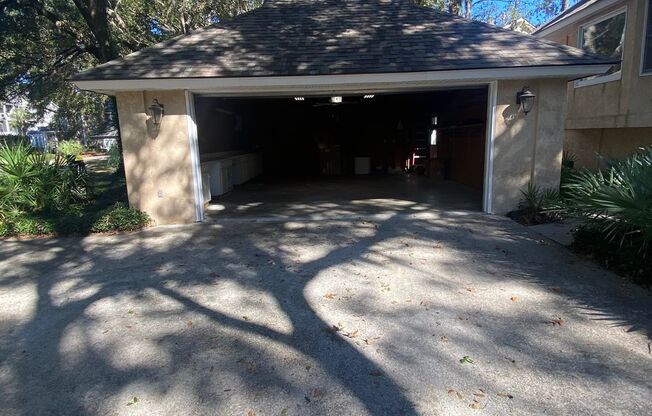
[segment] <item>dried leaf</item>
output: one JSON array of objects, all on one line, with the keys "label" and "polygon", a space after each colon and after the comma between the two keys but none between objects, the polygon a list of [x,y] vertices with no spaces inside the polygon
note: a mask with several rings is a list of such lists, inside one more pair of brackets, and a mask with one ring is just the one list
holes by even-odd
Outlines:
[{"label": "dried leaf", "polygon": [[130,406],[136,404],[138,401],[138,399],[135,395],[132,400],[127,403],[126,406]]},{"label": "dried leaf", "polygon": [[551,291],[555,293],[561,293],[562,291],[563,290],[559,287],[554,287],[550,288]]},{"label": "dried leaf", "polygon": [[469,408],[470,407],[473,409],[482,409],[482,406],[480,402],[474,401],[473,403],[469,404]]},{"label": "dried leaf", "polygon": [[499,392],[498,394],[497,392],[497,396],[510,399],[513,399],[514,396],[508,393]]},{"label": "dried leaf", "polygon": [[440,338],[441,341],[444,342],[448,342],[448,337],[444,335],[443,334]]},{"label": "dried leaf", "polygon": [[315,398],[323,397],[324,394],[322,390],[318,388],[314,388],[312,391],[312,397]]},{"label": "dried leaf", "polygon": [[334,299],[335,296],[337,296],[333,293],[328,293],[323,296],[323,297],[327,299]]},{"label": "dried leaf", "polygon": [[375,370],[369,373],[370,375],[375,377],[379,377],[383,376],[383,372],[382,372],[378,370]]},{"label": "dried leaf", "polygon": [[517,296],[513,296],[509,299],[514,302],[518,301],[518,297]]},{"label": "dried leaf", "polygon": [[187,321],[187,326],[190,327],[194,326],[193,325],[193,322],[190,320]]},{"label": "dried leaf", "polygon": [[253,411],[248,411],[247,414],[247,416],[256,416],[256,413]]},{"label": "dried leaf", "polygon": [[248,321],[251,319],[247,316],[242,316],[242,319],[246,321]]},{"label": "dried leaf", "polygon": [[467,290],[467,291],[472,293],[476,292],[476,289],[473,287],[469,287],[465,289]]},{"label": "dried leaf", "polygon": [[458,361],[463,364],[466,363],[474,364],[474,361],[468,356],[464,356]]},{"label": "dried leaf", "polygon": [[349,338],[353,338],[357,337],[358,333],[358,330],[355,330],[355,331],[347,333],[344,333],[343,335]]},{"label": "dried leaf", "polygon": [[548,321],[546,322],[548,323],[553,325],[553,326],[557,325],[559,326],[563,326],[565,322],[565,321],[563,318],[559,317],[560,318],[555,318]]},{"label": "dried leaf", "polygon": [[285,408],[281,411],[280,416],[288,416],[288,409],[287,407]]}]

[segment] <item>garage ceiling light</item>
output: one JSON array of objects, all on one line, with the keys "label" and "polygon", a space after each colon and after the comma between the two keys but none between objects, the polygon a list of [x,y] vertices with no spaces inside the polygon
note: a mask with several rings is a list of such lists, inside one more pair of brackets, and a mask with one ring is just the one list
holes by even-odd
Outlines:
[{"label": "garage ceiling light", "polygon": [[342,97],[340,96],[332,96],[330,99],[331,103],[342,103]]},{"label": "garage ceiling light", "polygon": [[374,98],[375,95],[373,94],[367,94],[366,96],[365,94],[363,98],[366,99],[370,99]]},{"label": "garage ceiling light", "polygon": [[303,101],[305,100],[304,97],[294,97],[294,100],[297,101]]}]

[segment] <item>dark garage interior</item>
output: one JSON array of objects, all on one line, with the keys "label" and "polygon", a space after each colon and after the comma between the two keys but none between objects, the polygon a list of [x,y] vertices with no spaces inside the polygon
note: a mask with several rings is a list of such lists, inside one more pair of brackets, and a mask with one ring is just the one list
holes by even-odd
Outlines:
[{"label": "dark garage interior", "polygon": [[481,209],[484,169],[487,105],[487,87],[468,88],[403,94],[366,94],[335,96],[305,96],[274,98],[227,98],[204,96],[195,96],[195,108],[205,201],[239,205],[268,197],[279,203],[291,203],[295,197],[308,198],[311,191],[316,199],[355,199],[392,198],[422,200],[432,197],[451,201],[450,208]]}]

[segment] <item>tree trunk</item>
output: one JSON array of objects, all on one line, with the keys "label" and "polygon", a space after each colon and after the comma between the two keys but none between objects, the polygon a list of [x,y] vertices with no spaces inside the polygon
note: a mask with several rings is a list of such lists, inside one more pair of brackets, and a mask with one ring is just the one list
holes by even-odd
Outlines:
[{"label": "tree trunk", "polygon": [[566,10],[569,6],[569,1],[567,0],[561,0],[561,11],[562,11]]},{"label": "tree trunk", "polygon": [[464,0],[464,15],[465,17],[470,19],[472,14],[472,0]]}]

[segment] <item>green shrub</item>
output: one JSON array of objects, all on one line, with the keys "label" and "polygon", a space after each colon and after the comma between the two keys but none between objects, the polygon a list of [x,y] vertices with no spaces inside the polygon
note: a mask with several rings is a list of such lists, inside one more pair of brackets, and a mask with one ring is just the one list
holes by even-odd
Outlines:
[{"label": "green shrub", "polygon": [[96,232],[131,231],[143,228],[150,224],[150,219],[147,214],[138,210],[130,208],[125,203],[116,203],[111,207],[102,212],[99,218],[92,226],[91,231]]},{"label": "green shrub", "polygon": [[117,145],[113,145],[109,150],[108,166],[113,169],[117,169],[119,166],[121,159],[120,150],[118,146]]},{"label": "green shrub", "polygon": [[605,239],[633,248],[641,254],[647,253],[652,243],[652,145],[624,160],[609,162],[606,170],[595,172],[585,170],[578,172],[564,187],[569,213],[582,220],[593,230],[599,231]]},{"label": "green shrub", "polygon": [[75,140],[67,140],[59,143],[57,147],[58,152],[64,155],[78,157],[86,148],[79,142]]},{"label": "green shrub", "polygon": [[519,203],[518,210],[510,213],[509,216],[520,223],[528,225],[545,223],[557,221],[560,219],[559,213],[561,209],[561,201],[559,193],[553,189],[543,189],[536,185],[528,183],[527,188],[521,191],[522,197]]},{"label": "green shrub", "polygon": [[64,158],[59,156],[47,156],[34,150],[31,146],[21,143],[10,145],[0,145],[0,217],[11,211],[35,213],[50,211],[63,211],[76,204],[84,203],[88,196],[88,178],[86,174],[70,168]]},{"label": "green shrub", "polygon": [[25,144],[29,144],[30,142],[28,137],[23,135],[0,134],[0,145],[12,145],[20,143]]}]

